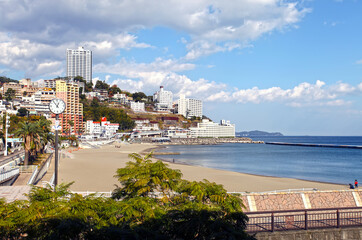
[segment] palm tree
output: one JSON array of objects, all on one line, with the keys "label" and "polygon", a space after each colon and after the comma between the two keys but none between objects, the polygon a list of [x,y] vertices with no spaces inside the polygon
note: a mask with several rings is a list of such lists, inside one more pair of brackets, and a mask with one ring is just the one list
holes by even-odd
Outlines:
[{"label": "palm tree", "polygon": [[19,125],[18,129],[14,133],[16,137],[19,137],[23,139],[23,147],[24,145],[25,154],[24,165],[28,165],[29,161],[29,157],[31,153],[31,150],[35,148],[34,147],[39,136],[39,128],[37,124],[36,123],[26,122],[20,122]]},{"label": "palm tree", "polygon": [[71,130],[74,125],[74,121],[70,120],[68,120],[69,128],[69,138],[71,134]]}]

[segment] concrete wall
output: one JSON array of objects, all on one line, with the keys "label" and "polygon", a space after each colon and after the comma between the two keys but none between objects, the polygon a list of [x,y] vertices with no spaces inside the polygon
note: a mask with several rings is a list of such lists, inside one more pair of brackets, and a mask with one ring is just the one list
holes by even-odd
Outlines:
[{"label": "concrete wall", "polygon": [[254,236],[259,240],[358,240],[362,239],[362,228],[338,228],[340,229],[334,228],[329,229],[307,230],[292,231],[278,232],[269,233],[271,232],[265,233],[258,233]]}]

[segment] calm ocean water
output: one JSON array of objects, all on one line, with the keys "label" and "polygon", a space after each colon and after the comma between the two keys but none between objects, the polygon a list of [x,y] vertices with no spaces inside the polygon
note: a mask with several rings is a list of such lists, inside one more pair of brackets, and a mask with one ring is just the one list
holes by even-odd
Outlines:
[{"label": "calm ocean water", "polygon": [[[190,146],[186,145],[170,146],[160,151],[167,152],[180,152],[180,155],[164,155],[159,157],[169,161],[175,160],[177,162],[239,172],[262,175],[281,177],[286,177],[309,180],[345,184],[352,183],[355,179],[359,179],[362,183],[362,149],[334,148],[285,146],[261,144],[237,144],[207,145],[196,145]],[[312,143],[327,144],[352,145],[357,145],[362,146],[362,137],[324,137],[300,136],[296,137],[288,136],[283,137],[253,137],[252,140],[262,140],[266,142]]]}]

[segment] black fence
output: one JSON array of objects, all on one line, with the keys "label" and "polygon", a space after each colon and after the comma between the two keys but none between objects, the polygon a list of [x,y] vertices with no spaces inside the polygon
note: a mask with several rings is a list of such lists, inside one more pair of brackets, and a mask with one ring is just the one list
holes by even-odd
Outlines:
[{"label": "black fence", "polygon": [[246,213],[249,218],[246,231],[251,233],[254,232],[271,232],[276,231],[299,230],[316,229],[349,227],[358,226],[362,226],[362,207],[352,207],[348,208],[335,208],[319,209],[297,210],[280,211],[260,212],[248,212]]}]

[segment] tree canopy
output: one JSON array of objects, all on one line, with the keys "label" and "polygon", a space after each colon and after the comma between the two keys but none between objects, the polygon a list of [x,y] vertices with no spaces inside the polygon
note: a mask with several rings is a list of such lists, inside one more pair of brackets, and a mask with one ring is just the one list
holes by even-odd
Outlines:
[{"label": "tree canopy", "polygon": [[5,93],[5,99],[8,101],[10,101],[15,98],[15,95],[16,91],[14,89],[10,88],[9,87]]},{"label": "tree canopy", "polygon": [[242,204],[240,198],[226,193],[222,186],[205,180],[201,182],[191,182],[181,179],[181,172],[171,169],[161,162],[150,162],[151,153],[144,158],[137,154],[132,154],[129,156],[135,160],[126,164],[126,168],[118,169],[116,176],[122,185],[115,190],[112,198],[96,197],[92,195],[85,197],[68,191],[70,184],[62,184],[55,189],[34,187],[28,195],[28,200],[9,203],[0,200],[0,235],[5,239],[18,239],[22,238],[33,239],[163,239],[177,239],[181,240],[198,239],[256,239],[245,232],[247,217],[241,210]]},{"label": "tree canopy", "polygon": [[108,90],[110,88],[109,84],[106,83],[106,82],[98,80],[95,85],[96,90],[97,89],[101,89]]},{"label": "tree canopy", "polygon": [[[139,102],[143,101],[147,101],[148,98],[147,95],[142,92],[136,92],[132,94],[133,100]],[[144,99],[146,100],[143,100]]]},{"label": "tree canopy", "polygon": [[115,123],[119,123],[120,125],[120,129],[122,130],[133,129],[134,125],[135,125],[134,121],[130,118],[124,110],[117,108],[113,108],[101,103],[100,102],[97,98],[93,98],[92,102],[87,100],[86,99],[82,100],[83,106],[83,117],[85,121],[87,120],[91,120],[100,121],[102,117],[106,117],[110,122]]}]

